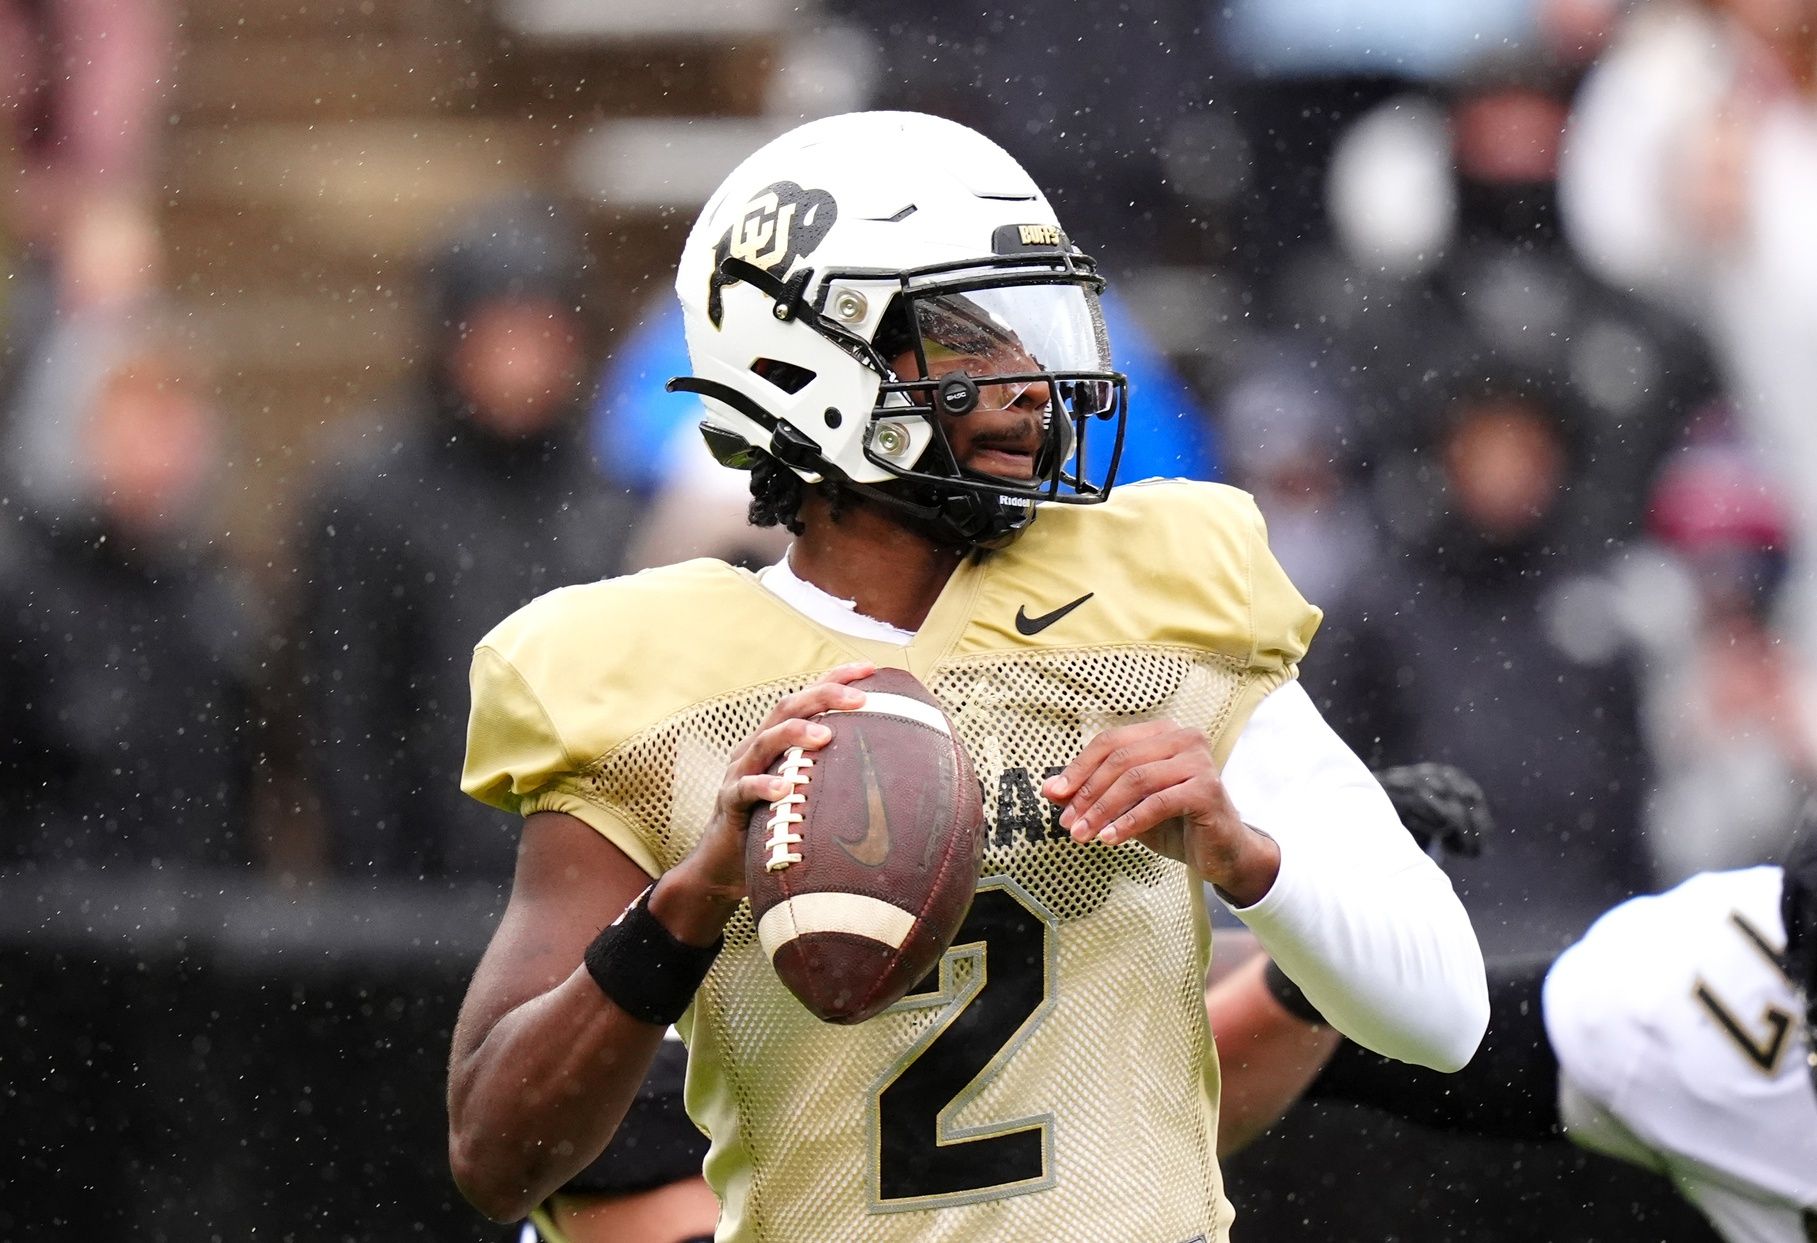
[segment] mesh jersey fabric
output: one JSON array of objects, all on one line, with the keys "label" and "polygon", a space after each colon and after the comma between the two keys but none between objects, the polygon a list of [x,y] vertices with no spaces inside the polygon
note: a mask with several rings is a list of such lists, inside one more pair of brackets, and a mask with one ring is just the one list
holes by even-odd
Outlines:
[{"label": "mesh jersey fabric", "polygon": [[[960,566],[911,644],[903,649],[837,635],[794,612],[740,570],[702,561],[550,594],[504,621],[476,650],[465,789],[520,815],[552,808],[583,818],[655,876],[685,857],[706,820],[728,756],[781,695],[854,657],[908,667],[946,704],[981,778],[990,833],[977,902],[936,975],[885,1014],[849,1029],[818,1023],[780,983],[758,946],[747,909],[726,928],[726,947],[680,1026],[690,1045],[687,1108],[713,1139],[705,1173],[723,1202],[721,1240],[946,1240],[1096,1237],[1177,1243],[1226,1237],[1231,1214],[1215,1164],[1217,1072],[1201,994],[1209,938],[1196,877],[1138,844],[1075,846],[1037,789],[1103,727],[1166,715],[1205,731],[1221,762],[1253,705],[1291,676],[1319,619],[1268,554],[1261,519],[1245,494],[1216,485],[1169,482],[1122,488],[1102,507],[1050,507],[1015,545]],[[1031,636],[1025,621],[1085,601]]]}]

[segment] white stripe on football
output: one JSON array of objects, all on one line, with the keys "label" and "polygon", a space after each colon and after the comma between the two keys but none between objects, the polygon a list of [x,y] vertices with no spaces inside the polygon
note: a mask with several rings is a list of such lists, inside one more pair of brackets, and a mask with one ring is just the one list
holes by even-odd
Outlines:
[{"label": "white stripe on football", "polygon": [[874,713],[901,717],[929,726],[944,736],[951,737],[952,732],[944,713],[937,707],[905,695],[873,691],[865,693],[865,703],[862,708],[850,710],[832,710],[822,715],[844,715],[852,713]]},{"label": "white stripe on football", "polygon": [[779,949],[800,936],[817,933],[840,933],[866,938],[899,949],[916,924],[913,915],[883,900],[860,894],[835,891],[817,891],[797,894],[772,906],[760,919],[757,932],[765,953],[773,958]]}]

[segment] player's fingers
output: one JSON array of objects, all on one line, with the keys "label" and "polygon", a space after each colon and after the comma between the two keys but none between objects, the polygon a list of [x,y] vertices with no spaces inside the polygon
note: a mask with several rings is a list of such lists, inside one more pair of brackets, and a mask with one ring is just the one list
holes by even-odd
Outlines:
[{"label": "player's fingers", "polygon": [[1105,846],[1114,846],[1140,837],[1166,822],[1189,817],[1200,809],[1200,793],[1204,787],[1204,775],[1194,772],[1177,782],[1154,791],[1107,823],[1097,838]]},{"label": "player's fingers", "polygon": [[733,765],[730,775],[741,776],[765,772],[773,768],[786,751],[793,747],[799,747],[806,751],[818,750],[831,738],[831,729],[820,722],[801,717],[795,717],[777,723],[759,731],[753,738],[748,749]]},{"label": "player's fingers", "polygon": [[862,706],[864,694],[846,684],[877,672],[875,666],[868,663],[852,663],[835,667],[810,685],[782,697],[772,709],[766,723],[773,724],[792,717],[804,717],[834,709],[850,710]]},{"label": "player's fingers", "polygon": [[1124,818],[1146,801],[1161,792],[1178,786],[1205,771],[1205,762],[1193,754],[1171,751],[1145,761],[1131,764],[1106,786],[1094,801],[1069,817],[1063,813],[1062,824],[1077,842],[1085,842],[1101,836],[1113,825],[1122,825],[1125,839],[1131,832]]},{"label": "player's fingers", "polygon": [[1449,787],[1459,798],[1472,803],[1486,803],[1486,795],[1478,782],[1462,769],[1455,766],[1446,766]]},{"label": "player's fingers", "polygon": [[[1107,791],[1130,770],[1177,756],[1190,756],[1208,768],[1213,764],[1208,744],[1202,733],[1171,722],[1157,722],[1138,730],[1132,730],[1109,740],[1113,745],[1103,753],[1094,767],[1080,776],[1061,816],[1061,824],[1070,829],[1075,820],[1106,796]],[[1100,816],[1095,818],[1099,824],[1110,817]]]},{"label": "player's fingers", "polygon": [[874,663],[866,661],[856,661],[836,666],[824,673],[813,685],[818,686],[836,684],[843,685],[871,675],[878,671]]},{"label": "player's fingers", "polygon": [[[1179,752],[1179,743],[1173,730],[1126,735],[1120,743],[1104,753],[1094,768],[1082,775],[1060,815],[1060,827],[1070,830],[1086,811],[1103,800],[1111,788],[1129,772],[1171,757]],[[1107,815],[1098,818],[1099,825],[1108,819]],[[1078,836],[1076,840],[1090,840],[1085,836]]]},{"label": "player's fingers", "polygon": [[[804,720],[824,712],[838,710],[854,710],[863,706],[864,693],[845,684],[876,672],[870,663],[855,663],[836,667],[815,683],[780,698],[760,723],[757,730],[733,753],[735,766],[753,754],[765,733],[792,720]],[[774,758],[773,754],[755,767],[765,769]]]},{"label": "player's fingers", "polygon": [[789,794],[794,789],[794,783],[787,778],[768,773],[759,773],[738,778],[727,786],[728,802],[736,809],[747,810],[755,805],[773,803]]},{"label": "player's fingers", "polygon": [[[787,776],[773,772],[784,754],[795,747],[806,753],[822,746],[830,737],[830,729],[815,722],[794,719],[762,731],[747,754],[734,761],[720,790],[718,811],[741,829],[750,810],[756,804],[773,802],[794,790],[794,782]],[[768,755],[768,762],[757,762]]]},{"label": "player's fingers", "polygon": [[1459,835],[1457,853],[1463,858],[1476,858],[1482,854],[1485,839],[1494,832],[1494,822],[1486,802],[1477,802],[1470,806],[1466,822],[1467,830]]},{"label": "player's fingers", "polygon": [[1174,723],[1165,719],[1116,727],[1103,731],[1090,740],[1077,756],[1058,774],[1048,779],[1042,787],[1042,793],[1053,802],[1076,801],[1083,786],[1107,760],[1125,750],[1180,728]]}]

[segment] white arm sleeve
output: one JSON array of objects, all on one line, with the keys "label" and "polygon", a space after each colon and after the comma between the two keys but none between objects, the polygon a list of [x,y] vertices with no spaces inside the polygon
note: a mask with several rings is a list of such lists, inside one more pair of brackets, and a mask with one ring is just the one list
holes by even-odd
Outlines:
[{"label": "white arm sleeve", "polygon": [[1450,1072],[1468,1063],[1486,1030],[1489,1008],[1484,958],[1466,913],[1442,870],[1414,844],[1377,781],[1325,722],[1298,682],[1290,682],[1267,696],[1243,728],[1222,777],[1243,820],[1277,839],[1281,853],[1280,874],[1260,902],[1234,911],[1327,1021],[1357,1043],[1385,1056]]}]

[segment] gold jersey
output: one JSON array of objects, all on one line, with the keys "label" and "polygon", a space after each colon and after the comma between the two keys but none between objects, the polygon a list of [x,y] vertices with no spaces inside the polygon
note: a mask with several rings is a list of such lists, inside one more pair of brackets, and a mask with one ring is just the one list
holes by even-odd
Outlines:
[{"label": "gold jersey", "polygon": [[1122,487],[1100,507],[1052,507],[1012,546],[960,566],[912,643],[902,648],[838,635],[805,618],[739,569],[703,560],[549,593],[504,621],[476,649],[465,790],[514,813],[560,810],[586,821],[654,876],[685,857],[707,821],[729,756],[781,695],[854,658],[909,669],[947,705],[982,783],[990,832],[975,906],[937,972],[888,1012],[852,1028],[819,1023],[777,980],[745,909],[727,926],[725,947],[679,1027],[690,1046],[686,1107],[712,1140],[704,1171],[724,1205],[718,1239],[768,1243],[1090,1239],[1174,1243],[1225,1238],[1231,1214],[1215,1161],[1217,1069],[1201,993],[1210,940],[1198,882],[1188,869],[1138,845],[1074,845],[1038,788],[1101,729],[1166,716],[1205,730],[1221,763],[1255,703],[1291,676],[1319,619],[1268,553],[1261,519],[1248,495],[1223,486],[1172,481]]}]

